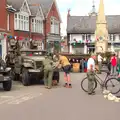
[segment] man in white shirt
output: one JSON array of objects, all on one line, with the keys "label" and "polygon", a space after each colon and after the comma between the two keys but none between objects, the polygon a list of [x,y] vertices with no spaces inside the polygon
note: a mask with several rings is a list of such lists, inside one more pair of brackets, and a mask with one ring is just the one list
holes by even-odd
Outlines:
[{"label": "man in white shirt", "polygon": [[89,59],[88,58],[87,66],[87,70],[88,84],[88,94],[91,95],[95,93],[93,90],[95,77],[94,73],[95,71],[95,61],[96,57],[93,53]]},{"label": "man in white shirt", "polygon": [[97,57],[98,60],[99,72],[97,73],[101,74],[102,65],[102,61],[103,59],[101,55],[99,53],[98,55],[98,59]]}]

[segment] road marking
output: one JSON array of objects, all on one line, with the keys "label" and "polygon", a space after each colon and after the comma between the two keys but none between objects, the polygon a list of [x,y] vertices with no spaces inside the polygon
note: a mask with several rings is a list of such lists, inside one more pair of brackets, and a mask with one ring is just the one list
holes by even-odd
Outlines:
[{"label": "road marking", "polygon": [[31,94],[29,93],[15,97],[13,97],[13,98],[2,101],[0,101],[0,104],[3,104],[15,99],[18,99],[25,96]]},{"label": "road marking", "polygon": [[31,94],[27,96],[22,97],[17,99],[11,100],[13,101],[8,102],[8,104],[19,104],[27,101],[35,98],[40,96],[41,95],[43,94],[41,93],[35,95]]},{"label": "road marking", "polygon": [[6,98],[14,98],[14,96],[0,96],[0,98],[3,98],[1,99]]}]

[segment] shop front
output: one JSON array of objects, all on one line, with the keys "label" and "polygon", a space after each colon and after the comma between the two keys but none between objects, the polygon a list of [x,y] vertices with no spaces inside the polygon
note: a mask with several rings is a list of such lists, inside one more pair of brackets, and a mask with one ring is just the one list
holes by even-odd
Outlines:
[{"label": "shop front", "polygon": [[55,51],[56,51],[60,52],[61,50],[61,37],[59,36],[53,35],[49,35],[47,38],[47,51],[53,53]]},{"label": "shop front", "polygon": [[88,54],[96,52],[95,51],[95,45],[93,44],[88,44],[87,47],[87,52]]}]

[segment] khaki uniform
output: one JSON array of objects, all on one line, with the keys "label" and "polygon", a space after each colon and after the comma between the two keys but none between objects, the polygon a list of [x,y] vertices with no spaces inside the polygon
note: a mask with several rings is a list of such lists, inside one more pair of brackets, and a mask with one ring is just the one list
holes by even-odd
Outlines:
[{"label": "khaki uniform", "polygon": [[[88,94],[92,94],[94,91],[93,90],[95,78],[95,62],[93,58],[89,58],[87,64],[87,71],[88,85]],[[92,64],[93,68],[91,68],[91,66]]]},{"label": "khaki uniform", "polygon": [[92,93],[93,91],[94,84],[95,78],[95,74],[94,76],[95,73],[91,71],[87,71],[88,83],[88,93]]},{"label": "khaki uniform", "polygon": [[21,57],[19,56],[15,58],[15,63],[14,70],[16,78],[16,80],[19,80],[19,77],[21,73],[21,63],[22,65],[21,61]]},{"label": "khaki uniform", "polygon": [[52,83],[53,71],[53,62],[50,58],[46,57],[47,58],[43,61],[44,69],[44,82],[45,86],[51,88],[52,87]]}]

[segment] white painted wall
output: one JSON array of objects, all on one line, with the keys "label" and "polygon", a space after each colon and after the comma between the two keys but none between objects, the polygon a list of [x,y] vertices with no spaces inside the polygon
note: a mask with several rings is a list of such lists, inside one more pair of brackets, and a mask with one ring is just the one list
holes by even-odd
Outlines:
[{"label": "white painted wall", "polygon": [[72,40],[76,39],[77,41],[82,40],[82,35],[80,34],[72,34],[71,36],[71,40]]},{"label": "white painted wall", "polygon": [[[76,39],[77,41],[82,40],[82,34],[72,34],[71,36],[71,40],[72,40]],[[115,36],[116,36],[114,41],[116,42],[120,42],[120,37],[119,36],[120,34],[115,34]],[[93,34],[91,34],[91,38],[92,42],[95,42],[95,35]]]},{"label": "white painted wall", "polygon": [[[86,54],[87,50],[87,46],[86,48],[85,44],[80,48],[73,48],[71,44],[70,47],[70,53],[74,53],[75,51],[75,49],[82,51],[84,51],[84,54]],[[70,37],[70,42],[72,42],[75,38],[77,41],[82,40],[82,34],[71,34]],[[109,40],[111,43],[113,40],[114,44],[116,42],[120,42],[120,37],[119,36],[120,34],[115,34],[116,38],[115,36],[115,40],[114,41],[112,36],[112,40]],[[95,41],[95,35],[93,34],[91,34],[91,39],[92,41],[90,42],[94,43]],[[113,45],[110,47],[112,51],[113,49],[114,51],[114,46]],[[87,40],[86,37],[85,40]],[[85,42],[85,41],[84,40],[84,42]]]},{"label": "white painted wall", "polygon": [[3,37],[5,38],[1,40],[2,50],[2,58],[4,61],[7,54],[7,44],[6,37]]}]

